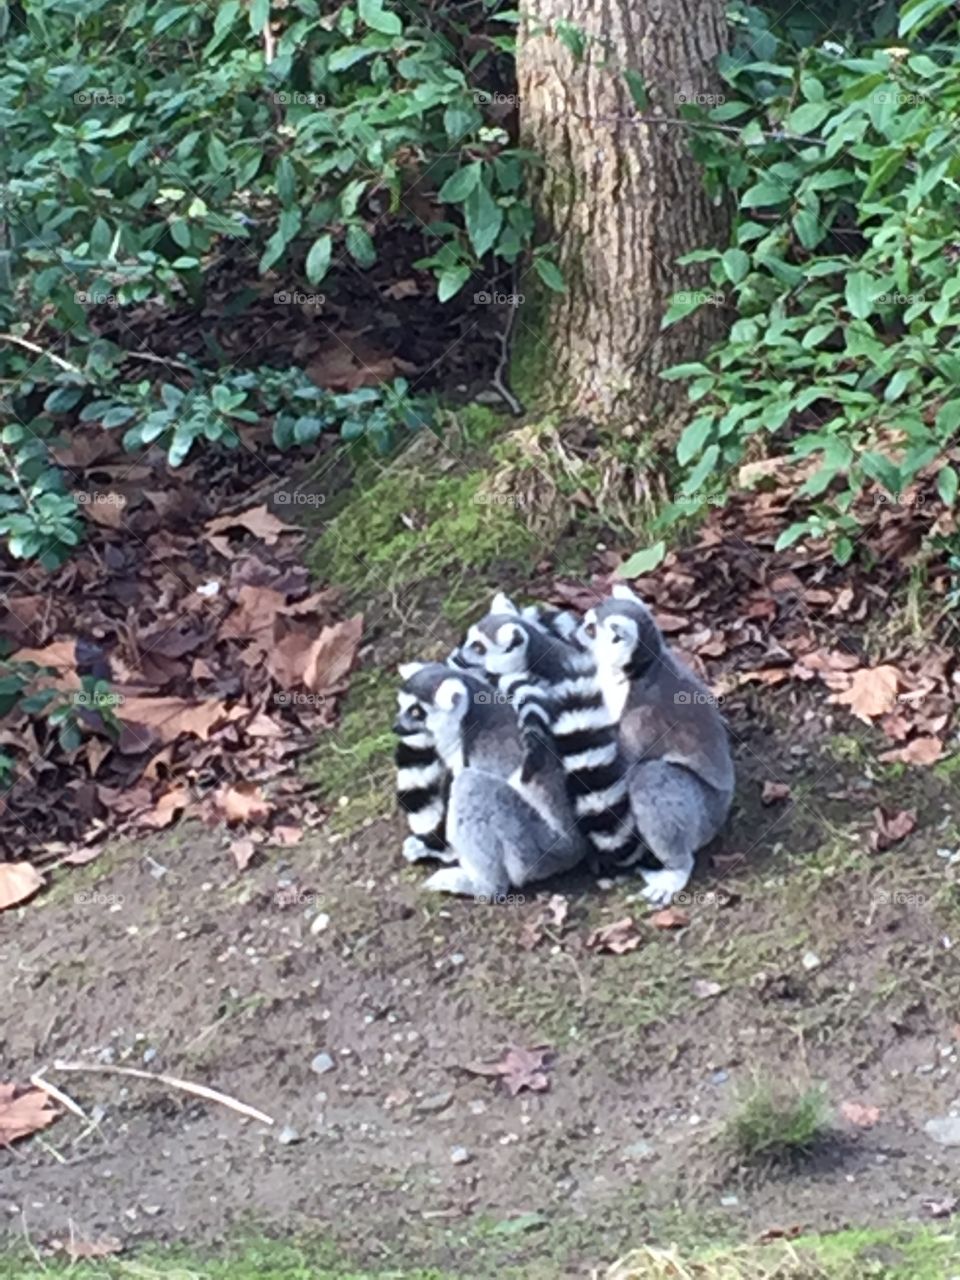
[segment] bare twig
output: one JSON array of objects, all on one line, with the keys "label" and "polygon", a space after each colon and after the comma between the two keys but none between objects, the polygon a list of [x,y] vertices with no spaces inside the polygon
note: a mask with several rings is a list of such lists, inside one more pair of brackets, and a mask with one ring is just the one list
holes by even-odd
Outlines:
[{"label": "bare twig", "polygon": [[36,1088],[46,1093],[60,1103],[63,1107],[84,1120],[90,1119],[85,1111],[65,1093],[55,1086],[46,1081],[43,1077],[42,1072],[37,1071],[30,1078],[30,1083]]},{"label": "bare twig", "polygon": [[50,352],[30,341],[13,334],[0,334],[0,341],[6,341],[22,347],[38,355],[46,357],[65,370],[85,378],[82,370],[54,353]]},{"label": "bare twig", "polygon": [[118,1075],[151,1081],[221,1104],[241,1114],[272,1126],[276,1122],[270,1116],[217,1090],[161,1073],[155,1073],[130,1067],[72,1062],[55,1060],[54,1069],[62,1071]]},{"label": "bare twig", "polygon": [[269,14],[263,28],[264,58],[265,64],[269,66],[275,58],[275,39],[270,28]]},{"label": "bare twig", "polygon": [[[490,383],[500,395],[510,410],[511,414],[516,417],[524,416],[524,407],[506,385],[505,378],[510,358],[510,339],[517,312],[516,291],[514,287],[513,297],[514,301],[508,304],[509,312],[506,324],[499,337],[501,348],[501,354]],[[513,282],[516,285],[516,273],[514,269]]]},{"label": "bare twig", "polygon": [[192,374],[194,371],[190,366],[178,360],[140,351],[126,351],[124,359],[133,359],[165,365],[185,371]]}]

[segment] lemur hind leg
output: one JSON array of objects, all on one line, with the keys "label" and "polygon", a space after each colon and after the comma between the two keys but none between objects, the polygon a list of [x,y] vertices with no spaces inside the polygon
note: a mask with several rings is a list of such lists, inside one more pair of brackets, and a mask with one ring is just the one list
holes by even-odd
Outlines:
[{"label": "lemur hind leg", "polygon": [[695,852],[715,837],[725,819],[730,800],[685,767],[662,760],[639,762],[630,768],[629,779],[630,802],[638,834],[663,866],[660,870],[642,870],[645,886],[642,894],[651,902],[662,904],[669,902],[674,894],[684,889],[694,869]]},{"label": "lemur hind leg", "polygon": [[469,767],[456,777],[451,790],[447,827],[450,849],[456,854],[458,866],[436,872],[425,884],[426,888],[492,899],[508,894],[510,889],[565,871],[577,863],[584,853],[578,831],[553,828],[539,811],[503,779]]}]

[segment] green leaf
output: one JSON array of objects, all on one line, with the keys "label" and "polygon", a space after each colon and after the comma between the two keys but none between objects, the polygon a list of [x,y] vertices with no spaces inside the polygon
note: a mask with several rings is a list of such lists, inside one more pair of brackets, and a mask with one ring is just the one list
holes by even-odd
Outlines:
[{"label": "green leaf", "polygon": [[542,282],[550,289],[555,292],[562,293],[566,291],[566,287],[563,276],[556,264],[546,257],[536,257],[533,262],[534,269]]},{"label": "green leaf", "polygon": [[317,238],[307,255],[305,266],[305,271],[308,282],[314,285],[320,283],[325,276],[330,265],[332,253],[332,238],[329,233],[325,233]]},{"label": "green leaf", "polygon": [[480,161],[475,161],[458,170],[445,181],[438,192],[438,198],[441,202],[451,204],[462,203],[479,184],[481,180],[483,166]]},{"label": "green leaf", "polygon": [[682,433],[676,447],[676,455],[678,462],[685,467],[692,459],[701,453],[712,431],[715,421],[714,415],[710,414],[698,417],[688,424]]},{"label": "green leaf", "polygon": [[383,0],[359,0],[358,9],[359,17],[369,28],[387,35],[402,35],[403,28],[401,20],[395,13],[385,11],[383,7]]},{"label": "green leaf", "polygon": [[345,239],[347,250],[360,267],[365,269],[371,267],[376,261],[377,255],[373,240],[364,227],[359,224],[352,224],[347,228]]},{"label": "green leaf", "polygon": [[789,113],[784,122],[785,128],[793,133],[804,135],[812,133],[834,109],[833,104],[828,102],[816,101],[802,104]]},{"label": "green leaf", "polygon": [[698,464],[683,483],[681,491],[684,495],[689,496],[696,494],[704,482],[714,471],[720,456],[720,449],[718,444],[711,444],[702,455]]},{"label": "green leaf", "polygon": [[807,249],[815,249],[826,234],[827,229],[816,215],[808,209],[801,209],[794,215],[793,225],[802,246]]},{"label": "green leaf", "polygon": [[477,256],[482,258],[492,247],[496,241],[503,223],[503,210],[494,199],[487,186],[482,181],[471,192],[464,203],[464,215],[469,238]]},{"label": "green leaf", "polygon": [[721,260],[726,277],[734,284],[740,283],[746,276],[750,268],[751,258],[744,250],[737,248],[730,248],[723,253]]},{"label": "green leaf", "polygon": [[741,205],[748,207],[765,207],[783,203],[789,199],[791,194],[790,188],[783,184],[766,181],[760,181],[743,194],[741,198]]},{"label": "green leaf", "polygon": [[650,547],[636,552],[620,565],[616,571],[616,575],[621,578],[635,578],[652,572],[663,560],[666,554],[666,542],[662,540]]},{"label": "green leaf", "polygon": [[901,6],[898,35],[902,37],[912,32],[918,32],[944,14],[952,7],[951,0],[909,0]]},{"label": "green leaf", "polygon": [[249,18],[250,31],[255,34],[262,32],[270,17],[270,0],[251,0]]},{"label": "green leaf", "polygon": [[879,291],[874,280],[868,273],[861,271],[854,271],[848,276],[845,289],[845,296],[848,308],[851,314],[858,319],[866,319],[874,309],[873,302]]},{"label": "green leaf", "polygon": [[781,532],[777,539],[774,550],[779,551],[786,549],[798,541],[811,530],[808,522],[799,522],[791,525]]},{"label": "green leaf", "polygon": [[629,68],[622,72],[634,104],[640,111],[646,110],[649,104],[649,97],[643,76],[638,72]]},{"label": "green leaf", "polygon": [[960,485],[957,473],[951,466],[946,465],[938,472],[937,481],[937,487],[939,495],[946,506],[951,507],[955,505]]},{"label": "green leaf", "polygon": [[935,427],[941,441],[950,438],[960,425],[960,399],[954,399],[945,403],[938,411],[935,422]]},{"label": "green leaf", "polygon": [[438,300],[442,303],[450,299],[459,291],[469,278],[471,274],[471,268],[467,266],[457,266],[443,271],[439,277],[438,286]]}]

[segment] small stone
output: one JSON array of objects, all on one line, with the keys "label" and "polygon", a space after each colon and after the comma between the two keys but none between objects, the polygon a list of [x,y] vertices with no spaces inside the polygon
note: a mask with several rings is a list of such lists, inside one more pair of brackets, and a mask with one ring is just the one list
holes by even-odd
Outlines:
[{"label": "small stone", "polygon": [[720,1203],[722,1207],[736,1207],[739,1203],[738,1197],[735,1195],[725,1195],[720,1198]]},{"label": "small stone", "polygon": [[334,1059],[326,1052],[320,1052],[314,1058],[311,1063],[311,1069],[318,1074],[323,1074],[333,1070],[335,1067]]},{"label": "small stone", "polygon": [[435,1113],[443,1110],[452,1103],[453,1095],[451,1091],[443,1091],[425,1097],[416,1104],[417,1111]]},{"label": "small stone", "polygon": [[327,929],[330,923],[330,915],[320,911],[311,923],[310,928],[310,933],[315,936]]},{"label": "small stone", "polygon": [[466,963],[466,956],[462,953],[454,953],[449,958],[449,962],[451,965],[459,967]]},{"label": "small stone", "polygon": [[715,1085],[721,1085],[727,1082],[728,1078],[728,1073],[724,1070],[717,1070],[712,1073],[710,1079],[711,1083]]},{"label": "small stone", "polygon": [[469,1162],[471,1158],[469,1151],[465,1147],[459,1146],[451,1148],[450,1157],[451,1163],[455,1165],[463,1165]]},{"label": "small stone", "polygon": [[807,950],[804,954],[801,961],[803,968],[809,972],[815,970],[821,966],[821,961],[818,955],[812,951]]},{"label": "small stone", "polygon": [[927,1135],[940,1145],[953,1147],[960,1146],[960,1116],[944,1116],[932,1118],[925,1123],[924,1128]]},{"label": "small stone", "polygon": [[157,1050],[152,1047],[148,1047],[142,1055],[144,1064],[148,1064],[154,1060],[157,1056]]},{"label": "small stone", "polygon": [[297,1129],[289,1125],[285,1125],[280,1131],[277,1136],[277,1141],[282,1145],[289,1145],[302,1141],[301,1135]]},{"label": "small stone", "polygon": [[646,1160],[652,1158],[656,1153],[655,1147],[650,1143],[645,1140],[640,1140],[623,1149],[623,1155],[626,1159],[633,1160]]},{"label": "small stone", "polygon": [[488,1110],[487,1103],[480,1099],[470,1101],[469,1106],[469,1110],[474,1115],[479,1115],[483,1114]]}]

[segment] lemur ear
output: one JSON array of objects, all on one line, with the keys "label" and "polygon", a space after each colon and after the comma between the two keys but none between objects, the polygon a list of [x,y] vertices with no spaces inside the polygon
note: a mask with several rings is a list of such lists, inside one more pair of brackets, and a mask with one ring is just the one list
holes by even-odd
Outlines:
[{"label": "lemur ear", "polygon": [[451,711],[457,708],[468,696],[467,686],[460,680],[454,677],[450,677],[443,680],[437,689],[434,699],[435,705],[444,711]]},{"label": "lemur ear", "polygon": [[515,603],[504,593],[498,591],[493,598],[491,605],[491,613],[496,614],[510,614],[519,615],[520,611]]},{"label": "lemur ear", "polygon": [[612,589],[612,595],[614,598],[630,600],[636,603],[642,603],[639,596],[626,584],[622,583],[616,583]]},{"label": "lemur ear", "polygon": [[514,650],[523,643],[525,636],[521,628],[513,624],[504,624],[497,630],[496,641],[500,648],[507,652]]},{"label": "lemur ear", "polygon": [[415,661],[406,663],[400,664],[398,668],[398,672],[402,680],[406,681],[429,665],[423,662]]}]

